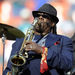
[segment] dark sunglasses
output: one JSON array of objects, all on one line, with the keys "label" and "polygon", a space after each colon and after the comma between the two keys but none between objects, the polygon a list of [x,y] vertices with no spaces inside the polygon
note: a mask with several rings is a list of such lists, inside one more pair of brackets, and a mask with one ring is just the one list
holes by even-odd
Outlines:
[{"label": "dark sunglasses", "polygon": [[37,14],[36,13],[35,18],[38,17],[42,16],[44,18],[50,19],[50,16],[47,14]]}]

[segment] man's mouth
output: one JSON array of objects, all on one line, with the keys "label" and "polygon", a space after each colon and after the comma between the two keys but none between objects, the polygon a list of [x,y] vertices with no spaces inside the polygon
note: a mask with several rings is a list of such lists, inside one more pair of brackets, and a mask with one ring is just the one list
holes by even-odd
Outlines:
[{"label": "man's mouth", "polygon": [[42,23],[39,23],[37,22],[34,27],[34,30],[40,33],[43,33],[43,27]]}]

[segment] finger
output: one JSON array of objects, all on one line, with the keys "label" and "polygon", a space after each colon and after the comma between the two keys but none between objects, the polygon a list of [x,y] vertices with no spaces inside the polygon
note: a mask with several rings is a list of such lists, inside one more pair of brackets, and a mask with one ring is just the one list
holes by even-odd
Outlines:
[{"label": "finger", "polygon": [[30,51],[32,49],[27,49],[29,48],[25,49],[25,51]]},{"label": "finger", "polygon": [[30,48],[26,48],[25,51],[30,51],[31,49]]},{"label": "finger", "polygon": [[26,45],[25,51],[26,49],[27,51],[32,49],[32,45]]},{"label": "finger", "polygon": [[26,46],[28,44],[32,44],[32,41],[26,41]]},{"label": "finger", "polygon": [[25,43],[24,48],[26,48],[26,44]]}]

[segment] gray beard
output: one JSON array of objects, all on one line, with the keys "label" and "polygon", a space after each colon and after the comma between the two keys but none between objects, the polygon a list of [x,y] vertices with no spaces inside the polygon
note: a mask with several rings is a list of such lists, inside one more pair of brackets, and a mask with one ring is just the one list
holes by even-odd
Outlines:
[{"label": "gray beard", "polygon": [[[48,28],[51,28],[51,26],[49,22],[36,22],[36,23],[34,27],[34,31],[35,31],[42,34],[46,29],[46,28],[50,27]],[[45,26],[45,27],[44,28],[44,26]]]}]

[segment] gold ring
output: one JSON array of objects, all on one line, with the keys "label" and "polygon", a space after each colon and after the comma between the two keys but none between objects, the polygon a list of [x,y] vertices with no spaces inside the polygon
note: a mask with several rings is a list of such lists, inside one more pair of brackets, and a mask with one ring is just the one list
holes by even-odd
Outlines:
[{"label": "gold ring", "polygon": [[32,46],[30,45],[31,50],[32,48]]}]

